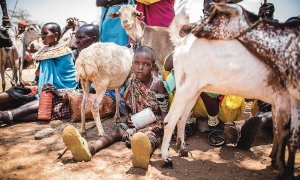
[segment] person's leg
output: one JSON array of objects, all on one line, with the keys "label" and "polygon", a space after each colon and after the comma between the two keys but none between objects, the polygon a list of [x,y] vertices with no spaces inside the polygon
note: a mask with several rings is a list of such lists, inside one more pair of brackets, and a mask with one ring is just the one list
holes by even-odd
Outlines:
[{"label": "person's leg", "polygon": [[29,102],[23,105],[18,108],[11,110],[12,112],[12,116],[13,114],[14,119],[17,119],[21,117],[25,116],[29,114],[36,113],[38,110],[39,104],[39,100],[35,100],[30,102]]},{"label": "person's leg", "polygon": [[13,100],[9,95],[9,94],[5,92],[1,92],[0,95],[0,103],[2,104],[10,102]]},{"label": "person's leg", "polygon": [[133,135],[131,142],[131,147],[133,155],[132,161],[133,167],[141,168],[147,170],[148,168],[150,158],[154,151],[159,145],[162,141],[163,131],[162,127],[158,126],[155,126],[145,133],[139,132]]},{"label": "person's leg", "polygon": [[108,147],[114,143],[122,140],[122,137],[125,132],[126,131],[117,126],[110,134],[107,134],[99,138],[98,140],[90,142],[89,145],[89,149],[92,155],[94,155],[101,150]]},{"label": "person's leg", "polygon": [[4,123],[9,123],[13,121],[23,117],[30,114],[36,113],[38,111],[39,101],[40,100],[34,100],[15,109],[8,111],[1,111],[0,114],[0,121],[2,121]]},{"label": "person's leg", "polygon": [[83,138],[75,127],[70,125],[70,126],[66,127],[63,132],[63,140],[67,148],[72,152],[73,158],[77,161],[89,161],[93,155],[94,155],[101,150],[107,147],[108,147],[114,143],[121,140],[123,135],[125,131],[120,125],[117,125],[114,129],[112,133],[104,135],[97,140],[89,143]]},{"label": "person's leg", "polygon": [[38,119],[38,113],[33,113],[29,114],[14,120],[14,122],[28,122],[37,121]]},{"label": "person's leg", "polygon": [[219,123],[219,121],[217,116],[219,112],[219,96],[218,94],[208,93],[201,93],[200,95],[202,99],[206,109],[208,117],[208,121],[209,129],[211,130],[216,128]]},{"label": "person's leg", "polygon": [[209,116],[217,116],[219,112],[219,98],[215,97],[212,97],[208,95],[209,94],[203,92],[203,93],[200,94],[201,97],[205,106],[207,112]]}]

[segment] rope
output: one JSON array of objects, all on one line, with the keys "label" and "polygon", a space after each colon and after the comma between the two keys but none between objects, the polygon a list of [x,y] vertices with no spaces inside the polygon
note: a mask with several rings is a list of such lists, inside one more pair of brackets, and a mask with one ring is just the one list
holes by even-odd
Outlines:
[{"label": "rope", "polygon": [[244,35],[248,32],[254,28],[259,24],[261,23],[263,19],[261,18],[260,18],[245,30],[238,34],[237,36],[233,37],[233,39],[237,39]]},{"label": "rope", "polygon": [[19,0],[16,0],[16,2],[12,13],[11,20],[13,19],[16,7],[17,7],[18,1]]},{"label": "rope", "polygon": [[13,78],[5,71],[5,73],[12,82]]}]

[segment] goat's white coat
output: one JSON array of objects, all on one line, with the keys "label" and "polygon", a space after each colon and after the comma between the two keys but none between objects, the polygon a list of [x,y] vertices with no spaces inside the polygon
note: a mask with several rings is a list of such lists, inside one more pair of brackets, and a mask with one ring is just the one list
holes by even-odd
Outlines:
[{"label": "goat's white coat", "polygon": [[121,24],[124,29],[125,30],[127,35],[134,41],[140,41],[142,46],[148,46],[155,50],[156,56],[155,64],[159,67],[161,71],[166,56],[170,54],[171,53],[173,49],[173,45],[170,39],[170,38],[167,27],[149,26],[148,26],[144,24],[142,26],[142,22],[137,19],[135,6],[131,5],[122,5],[118,12],[118,16],[121,20]]},{"label": "goat's white coat", "polygon": [[82,130],[81,128],[82,133],[85,133],[85,113],[86,101],[92,81],[94,84],[97,96],[93,104],[92,111],[94,119],[95,120],[99,135],[104,135],[104,131],[100,121],[99,110],[99,105],[102,100],[107,89],[116,89],[116,113],[115,118],[119,118],[119,105],[120,97],[118,88],[123,85],[129,74],[132,66],[133,53],[131,49],[118,45],[114,43],[105,43],[99,42],[93,44],[86,48],[81,51],[77,59],[75,64],[76,72],[76,79],[81,81],[82,86],[84,93],[81,110]]},{"label": "goat's white coat", "polygon": [[241,43],[236,40],[216,40],[198,39],[190,34],[183,38],[178,38],[178,34],[180,27],[181,20],[185,18],[184,7],[183,10],[179,11],[172,24],[170,32],[175,48],[173,58],[173,62],[176,84],[176,93],[170,109],[164,120],[165,125],[163,142],[161,149],[162,156],[165,162],[169,161],[168,149],[170,140],[176,124],[178,128],[177,138],[181,144],[181,149],[184,149],[185,144],[184,139],[184,129],[187,118],[201,92],[210,92],[227,95],[231,94],[248,98],[256,98],[272,104],[273,122],[276,129],[273,148],[270,156],[276,157],[279,169],[284,169],[280,157],[283,151],[284,144],[282,144],[284,135],[283,127],[285,122],[288,118],[290,110],[290,100],[288,96],[288,92],[284,89],[279,88],[275,90],[268,84],[267,79],[273,72],[270,68],[247,50]]}]

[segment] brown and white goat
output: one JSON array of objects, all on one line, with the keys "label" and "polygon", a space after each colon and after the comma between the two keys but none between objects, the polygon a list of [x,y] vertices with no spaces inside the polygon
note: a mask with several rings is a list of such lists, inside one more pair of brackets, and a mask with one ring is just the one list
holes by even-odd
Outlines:
[{"label": "brown and white goat", "polygon": [[275,72],[275,76],[273,78],[269,78],[268,83],[269,85],[275,84],[275,88],[280,86],[286,90],[291,103],[291,121],[289,145],[289,158],[287,170],[287,175],[292,176],[294,169],[294,162],[295,154],[300,145],[300,22],[278,23],[264,19],[260,19],[257,15],[250,13],[240,6],[235,4],[216,3],[212,3],[213,7],[217,11],[208,23],[204,29],[194,29],[193,32],[198,38],[217,39],[236,39],[242,43],[249,51],[258,57],[260,61],[267,65],[271,69]]},{"label": "brown and white goat", "polygon": [[19,70],[19,78],[20,82],[22,80],[22,76],[23,64],[26,51],[26,47],[30,44],[30,42],[40,37],[40,32],[41,30],[39,26],[35,24],[30,24],[26,29],[21,35],[15,35],[11,37],[13,43],[12,47],[5,48],[1,48],[0,63],[0,72],[2,80],[2,89],[4,92],[6,84],[6,83],[4,75],[5,74],[5,70],[9,67],[12,69],[13,73],[13,84],[14,84],[18,83],[18,79],[17,70]]},{"label": "brown and white goat", "polygon": [[82,124],[81,129],[81,133],[85,133],[85,121],[86,103],[89,92],[92,82],[94,86],[96,91],[96,98],[92,106],[92,112],[98,131],[99,136],[103,136],[105,134],[100,120],[99,110],[99,106],[105,94],[105,90],[116,89],[116,108],[115,119],[120,118],[119,110],[120,96],[119,87],[123,85],[129,74],[132,66],[133,53],[131,49],[118,45],[114,43],[105,43],[99,42],[93,44],[86,48],[81,51],[75,63],[76,73],[76,78],[78,82],[80,80],[83,90],[84,95],[81,107],[81,118]]},{"label": "brown and white goat", "polygon": [[230,94],[240,96],[247,98],[256,98],[272,104],[272,110],[275,129],[276,128],[272,154],[276,154],[276,162],[282,175],[284,171],[284,150],[288,131],[284,131],[285,126],[290,114],[290,101],[287,89],[271,80],[275,77],[276,72],[248,50],[237,40],[220,40],[198,39],[192,33],[180,39],[178,34],[180,26],[176,25],[176,22],[180,22],[180,19],[185,18],[183,13],[178,12],[175,17],[171,27],[172,38],[175,44],[175,48],[173,58],[174,72],[176,84],[176,93],[170,109],[164,120],[165,125],[163,141],[161,149],[162,157],[166,166],[172,165],[168,152],[169,143],[176,124],[178,129],[177,134],[177,142],[180,142],[180,148],[185,150],[184,132],[187,116],[188,116],[201,92],[210,92],[227,95]]},{"label": "brown and white goat", "polygon": [[143,15],[142,13],[136,10],[134,5],[122,5],[118,12],[112,13],[111,12],[110,17],[115,18],[120,18],[122,27],[125,29],[127,35],[136,43],[141,43],[140,45],[144,46],[148,46],[152,48],[156,53],[156,64],[161,71],[165,57],[172,52],[174,47],[170,39],[170,36],[168,32],[168,28],[164,27],[152,26],[148,26],[139,20]]}]

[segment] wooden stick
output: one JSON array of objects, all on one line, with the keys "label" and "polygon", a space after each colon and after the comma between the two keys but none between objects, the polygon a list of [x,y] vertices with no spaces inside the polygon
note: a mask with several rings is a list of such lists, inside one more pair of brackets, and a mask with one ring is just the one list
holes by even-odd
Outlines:
[{"label": "wooden stick", "polygon": [[61,159],[64,154],[65,154],[68,149],[69,148],[66,148],[62,150],[63,151],[58,152],[58,156],[57,159]]}]

